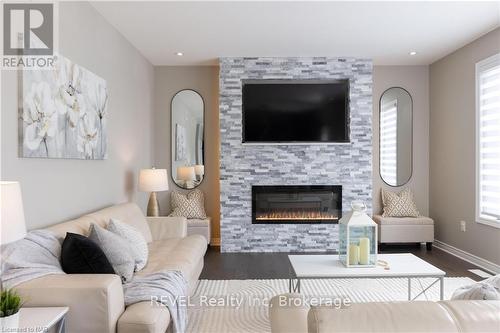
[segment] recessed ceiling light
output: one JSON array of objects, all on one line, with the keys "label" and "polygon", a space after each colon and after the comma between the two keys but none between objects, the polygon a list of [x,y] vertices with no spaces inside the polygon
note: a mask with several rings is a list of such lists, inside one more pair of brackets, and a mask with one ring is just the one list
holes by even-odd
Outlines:
[{"label": "recessed ceiling light", "polygon": [[410,54],[409,55],[413,56],[417,54],[417,52],[416,51],[412,51],[408,53]]},{"label": "recessed ceiling light", "polygon": [[176,52],[176,55],[179,56],[183,56],[183,53],[181,52]]}]

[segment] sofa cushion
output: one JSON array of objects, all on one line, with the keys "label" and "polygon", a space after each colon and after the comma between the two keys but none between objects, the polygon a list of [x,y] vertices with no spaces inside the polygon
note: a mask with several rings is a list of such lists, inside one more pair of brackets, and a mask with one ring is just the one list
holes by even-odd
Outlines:
[{"label": "sofa cushion", "polygon": [[46,229],[53,231],[58,237],[64,238],[67,232],[70,232],[86,236],[88,236],[89,229],[91,224],[94,223],[102,227],[106,227],[111,218],[115,218],[127,224],[131,225],[141,232],[148,243],[152,241],[152,235],[144,215],[140,208],[134,203],[126,203],[109,207],[89,214],[76,219],[54,225]]},{"label": "sofa cushion", "polygon": [[207,245],[205,238],[199,235],[193,235],[181,239],[177,238],[155,241],[149,244],[149,255],[148,262],[144,269],[136,274],[141,275],[164,270],[180,270],[188,280],[199,261],[204,255],[206,251]]},{"label": "sofa cushion", "polygon": [[121,333],[166,333],[171,318],[169,310],[165,306],[155,303],[153,304],[147,300],[143,302],[139,302],[128,306],[118,321],[117,331]]},{"label": "sofa cushion", "polygon": [[348,307],[337,308],[333,306],[326,306],[312,307],[308,315],[308,324],[309,332],[327,333],[334,332],[457,332],[458,330],[453,318],[444,307],[435,302],[419,301],[413,302],[382,302],[356,303],[352,304]]},{"label": "sofa cushion", "polygon": [[459,332],[500,332],[500,301],[489,300],[485,301],[442,301],[438,303],[447,309],[448,313],[454,318],[457,327],[460,328]]},{"label": "sofa cushion", "polygon": [[66,233],[72,233],[81,235],[88,236],[89,231],[91,223],[96,223],[102,226],[106,225],[103,223],[99,223],[91,217],[87,216],[82,216],[82,217],[48,227],[47,230],[51,231],[59,237],[63,239],[66,235]]},{"label": "sofa cushion", "polygon": [[271,332],[284,333],[303,333],[308,331],[307,324],[307,318],[310,307],[307,302],[307,299],[304,295],[292,293],[290,293],[274,296],[269,303],[268,311],[271,327]]},{"label": "sofa cushion", "polygon": [[112,218],[107,227],[108,230],[127,240],[130,247],[132,256],[134,257],[135,263],[135,270],[138,271],[142,269],[146,265],[148,257],[148,246],[146,241],[141,233],[135,228],[131,225],[125,224],[120,221]]},{"label": "sofa cushion", "polygon": [[126,282],[132,279],[135,267],[135,261],[131,253],[131,250],[129,245],[125,239],[93,223],[90,230],[89,239],[90,239],[99,245],[113,267],[115,271],[122,279],[122,281]]},{"label": "sofa cushion", "polygon": [[131,225],[141,232],[144,237],[148,243],[152,241],[152,235],[144,215],[140,208],[134,203],[127,203],[123,204],[112,206],[87,215],[93,219],[98,225],[102,226],[106,226],[109,222],[111,218],[117,219],[124,223]]},{"label": "sofa cushion", "polygon": [[63,271],[69,274],[116,274],[111,264],[102,249],[94,242],[90,239],[82,235],[71,233],[67,233],[62,245],[61,256],[61,264]]},{"label": "sofa cushion", "polygon": [[374,221],[380,225],[433,225],[434,223],[433,219],[424,216],[412,217],[384,217],[380,215],[374,215],[373,217]]}]

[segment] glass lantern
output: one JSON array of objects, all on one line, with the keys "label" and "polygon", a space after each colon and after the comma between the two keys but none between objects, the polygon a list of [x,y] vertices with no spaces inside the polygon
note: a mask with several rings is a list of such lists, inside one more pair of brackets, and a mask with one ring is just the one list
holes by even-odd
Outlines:
[{"label": "glass lantern", "polygon": [[367,207],[362,203],[352,203],[352,211],[343,216],[339,223],[339,260],[347,267],[375,267],[377,260],[377,225],[365,212]]}]

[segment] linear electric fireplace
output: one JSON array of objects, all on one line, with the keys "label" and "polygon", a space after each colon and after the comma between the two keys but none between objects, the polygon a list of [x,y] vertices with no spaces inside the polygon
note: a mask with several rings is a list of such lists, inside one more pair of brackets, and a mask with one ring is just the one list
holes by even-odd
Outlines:
[{"label": "linear electric fireplace", "polygon": [[252,186],[252,224],[304,224],[327,223],[338,223],[342,213],[342,186],[336,185],[282,185],[278,186]]}]

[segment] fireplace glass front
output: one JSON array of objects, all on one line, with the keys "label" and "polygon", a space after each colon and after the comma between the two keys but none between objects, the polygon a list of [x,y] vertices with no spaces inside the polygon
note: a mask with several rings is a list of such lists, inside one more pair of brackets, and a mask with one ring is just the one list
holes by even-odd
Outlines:
[{"label": "fireplace glass front", "polygon": [[252,223],[257,224],[294,224],[337,223],[342,214],[342,186],[338,185],[281,185],[277,186],[265,185],[258,186],[252,186]]}]

